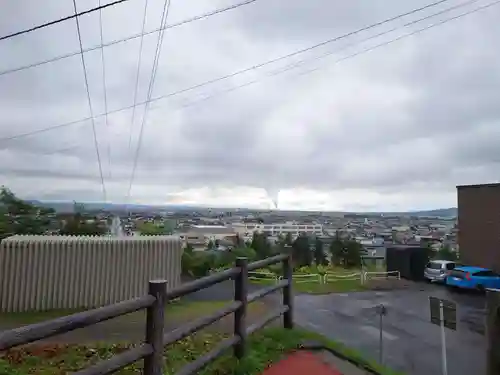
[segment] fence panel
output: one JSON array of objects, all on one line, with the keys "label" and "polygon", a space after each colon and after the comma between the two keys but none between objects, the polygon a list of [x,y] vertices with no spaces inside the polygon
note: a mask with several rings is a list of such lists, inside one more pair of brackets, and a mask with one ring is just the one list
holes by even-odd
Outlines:
[{"label": "fence panel", "polygon": [[324,283],[348,280],[350,281],[355,280],[360,280],[360,282],[363,282],[363,274],[360,272],[354,272],[350,274],[331,273],[327,272],[324,276]]},{"label": "fence panel", "polygon": [[168,291],[180,285],[182,248],[181,240],[176,236],[101,237],[85,236],[13,236],[3,240],[0,245],[0,311],[9,312],[18,312],[36,310],[84,308],[98,307],[146,294],[147,282],[152,279],[168,279]]},{"label": "fence panel", "polygon": [[323,279],[321,275],[319,274],[294,274],[293,278],[295,283],[322,283]]},{"label": "fence panel", "polygon": [[373,280],[377,280],[394,278],[400,280],[400,272],[398,271],[392,271],[384,272],[381,271],[377,272],[365,272],[365,279],[366,281]]}]

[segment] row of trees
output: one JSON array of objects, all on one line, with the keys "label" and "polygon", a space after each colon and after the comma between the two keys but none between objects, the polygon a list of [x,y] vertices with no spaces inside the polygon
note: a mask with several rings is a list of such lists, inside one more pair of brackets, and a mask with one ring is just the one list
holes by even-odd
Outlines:
[{"label": "row of trees", "polygon": [[57,219],[55,211],[50,208],[40,207],[32,203],[23,200],[17,197],[14,193],[4,186],[0,187],[0,240],[9,236],[17,234],[28,234],[39,235],[48,233],[55,231],[63,235],[100,235],[105,233],[107,228],[101,226],[94,220],[85,216],[83,206],[75,204],[75,208],[74,213],[65,217],[64,220]]},{"label": "row of trees", "polygon": [[323,241],[317,238],[312,238],[303,234],[293,240],[290,234],[280,238],[275,244],[271,244],[266,234],[262,233],[254,233],[251,241],[246,243],[237,237],[234,248],[224,251],[211,251],[218,247],[216,242],[210,243],[208,251],[196,252],[188,245],[184,251],[182,264],[184,273],[199,277],[207,275],[212,269],[223,268],[232,265],[237,257],[245,256],[252,261],[266,258],[273,255],[285,252],[291,252],[294,263],[294,267],[299,268],[304,266],[333,264],[345,267],[359,267],[361,263],[362,245],[353,240],[344,240],[337,236],[326,250]]}]

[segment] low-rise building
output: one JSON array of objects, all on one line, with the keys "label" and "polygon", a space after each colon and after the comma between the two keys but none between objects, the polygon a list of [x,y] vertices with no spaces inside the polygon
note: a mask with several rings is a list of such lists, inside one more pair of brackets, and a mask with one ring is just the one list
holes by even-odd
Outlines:
[{"label": "low-rise building", "polygon": [[207,245],[212,241],[213,243],[221,241],[225,243],[230,242],[235,243],[238,234],[232,227],[215,225],[192,225],[186,232],[181,235],[181,237],[184,241],[186,245],[191,245],[196,250],[203,250],[207,249]]},{"label": "low-rise building", "polygon": [[237,232],[244,236],[251,236],[254,232],[265,233],[270,236],[285,236],[290,233],[294,238],[299,236],[302,232],[308,235],[322,236],[323,232],[323,227],[321,224],[311,223],[283,222],[285,223],[233,223],[232,228]]}]

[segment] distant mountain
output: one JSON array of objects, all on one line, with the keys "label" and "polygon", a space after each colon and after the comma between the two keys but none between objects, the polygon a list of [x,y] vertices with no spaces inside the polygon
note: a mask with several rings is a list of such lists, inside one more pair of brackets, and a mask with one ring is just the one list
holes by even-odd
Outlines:
[{"label": "distant mountain", "polygon": [[445,208],[432,210],[424,211],[408,212],[408,214],[418,216],[440,217],[455,217],[458,215],[458,211],[456,207],[451,207],[453,208]]},{"label": "distant mountain", "polygon": [[[180,211],[187,210],[193,210],[193,207],[178,205],[146,205],[130,204],[130,205],[110,203],[92,202],[77,202],[84,206],[85,210],[94,211],[102,210],[109,211],[123,211],[140,212],[151,211],[174,210]],[[56,201],[27,200],[28,202],[41,207],[51,208],[60,213],[72,213],[74,210],[74,202]]]},{"label": "distant mountain", "polygon": [[[84,206],[86,210],[90,210],[123,211],[128,210],[132,212],[161,211],[167,210],[184,211],[206,210],[209,207],[199,207],[193,206],[168,204],[164,205],[138,205],[132,204],[128,205],[122,204],[91,202],[77,202]],[[457,217],[457,207],[451,208],[443,208],[439,209],[418,211],[398,212],[366,212],[368,216],[374,215],[399,216],[441,217]],[[31,203],[43,207],[52,208],[58,212],[65,213],[72,213],[74,209],[74,202],[62,202],[31,200],[27,200]],[[228,208],[212,209],[218,211],[222,210],[227,211],[233,211],[237,208],[232,209]],[[249,211],[260,211],[258,210],[237,209],[242,212]],[[363,214],[363,212],[344,212],[346,213]],[[284,213],[288,212],[292,213],[295,211],[278,211]],[[328,213],[324,211],[322,213]]]}]

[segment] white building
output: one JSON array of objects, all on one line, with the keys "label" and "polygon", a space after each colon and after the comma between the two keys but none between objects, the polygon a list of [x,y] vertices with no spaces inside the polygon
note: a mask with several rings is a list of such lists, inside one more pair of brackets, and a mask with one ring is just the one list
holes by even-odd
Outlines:
[{"label": "white building", "polygon": [[320,224],[304,223],[287,222],[283,223],[272,223],[268,224],[250,223],[233,223],[232,228],[244,238],[251,238],[254,232],[265,233],[271,236],[280,236],[278,235],[286,236],[289,232],[293,238],[298,237],[302,233],[319,236],[323,234],[323,226]]}]

